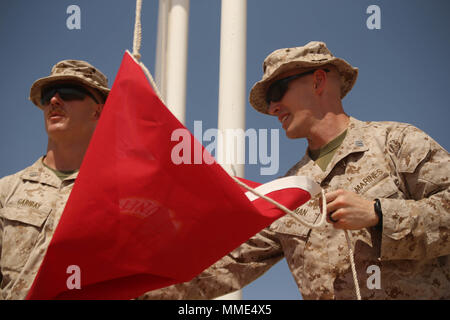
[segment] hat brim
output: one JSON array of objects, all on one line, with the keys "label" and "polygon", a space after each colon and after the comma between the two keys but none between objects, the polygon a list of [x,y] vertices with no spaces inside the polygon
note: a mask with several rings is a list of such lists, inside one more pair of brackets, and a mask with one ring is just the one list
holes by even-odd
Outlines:
[{"label": "hat brim", "polygon": [[106,87],[94,84],[90,81],[84,79],[79,76],[71,75],[56,75],[54,76],[50,76],[39,79],[35,81],[30,89],[30,94],[29,99],[37,106],[42,109],[44,107],[40,105],[41,95],[41,91],[42,87],[55,82],[66,81],[71,81],[80,83],[99,91],[104,97],[106,99],[110,91],[110,89]]},{"label": "hat brim", "polygon": [[266,92],[273,79],[274,79],[281,74],[294,69],[306,69],[317,68],[326,65],[334,65],[337,69],[341,76],[341,99],[345,97],[347,93],[351,90],[355,83],[358,75],[358,68],[353,67],[343,59],[333,57],[332,59],[328,59],[321,61],[291,61],[282,65],[266,78],[255,83],[250,92],[249,99],[250,104],[258,111],[265,114],[268,114],[268,105],[266,102]]}]

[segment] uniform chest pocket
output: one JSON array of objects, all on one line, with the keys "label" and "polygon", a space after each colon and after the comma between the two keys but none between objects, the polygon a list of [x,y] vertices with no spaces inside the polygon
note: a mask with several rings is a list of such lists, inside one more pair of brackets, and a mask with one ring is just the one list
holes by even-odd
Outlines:
[{"label": "uniform chest pocket", "polygon": [[1,259],[1,267],[16,271],[20,271],[28,259],[32,250],[35,246],[37,240],[42,230],[43,226],[52,209],[45,207],[38,209],[33,209],[14,207],[5,207],[0,210],[0,215],[3,225]]},{"label": "uniform chest pocket", "polygon": [[367,199],[384,198],[398,198],[398,194],[400,191],[390,176],[387,176],[372,186],[363,193],[364,197],[369,198]]}]

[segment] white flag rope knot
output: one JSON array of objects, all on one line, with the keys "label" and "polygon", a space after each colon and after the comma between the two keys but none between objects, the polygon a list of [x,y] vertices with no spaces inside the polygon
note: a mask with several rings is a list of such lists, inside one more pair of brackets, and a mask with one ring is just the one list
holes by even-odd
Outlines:
[{"label": "white flag rope knot", "polygon": [[[326,200],[324,191],[315,181],[303,176],[293,176],[277,179],[268,183],[261,185],[256,188],[252,188],[230,174],[230,176],[235,182],[247,190],[246,196],[252,201],[259,197],[269,202],[290,216],[298,222],[308,228],[316,229],[322,226],[326,219]],[[276,190],[286,189],[287,188],[299,188],[308,191],[312,198],[321,192],[322,204],[322,211],[320,221],[316,224],[310,223],[302,219],[297,214],[281,204],[265,195]],[[142,34],[141,17],[142,0],[136,0],[136,12],[134,33],[133,42],[133,51],[132,56],[136,62],[140,65],[147,77],[159,99],[164,102],[155,82],[151,74],[144,64],[140,60],[141,56],[139,52],[141,45]],[[344,230],[348,248],[350,261],[357,299],[361,301],[360,289],[358,281],[354,259],[354,255],[350,239],[350,235],[348,230]]]}]

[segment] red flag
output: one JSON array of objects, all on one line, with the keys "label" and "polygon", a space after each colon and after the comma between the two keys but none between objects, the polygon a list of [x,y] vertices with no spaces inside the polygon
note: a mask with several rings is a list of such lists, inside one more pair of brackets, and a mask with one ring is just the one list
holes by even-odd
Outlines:
[{"label": "red flag", "polygon": [[[171,141],[171,134],[176,129],[184,127],[159,100],[150,86],[141,68],[127,51],[124,57],[102,115],[87,151],[76,182],[27,299],[131,299],[151,290],[189,280],[285,213],[260,199],[253,205],[239,187],[218,164],[175,164],[171,158],[171,151],[178,141]],[[285,205],[293,209],[310,199],[310,192],[291,188],[288,196],[281,199]],[[192,151],[201,146],[191,134]],[[81,289],[73,286],[79,276]],[[254,187],[258,184],[246,181]]]}]

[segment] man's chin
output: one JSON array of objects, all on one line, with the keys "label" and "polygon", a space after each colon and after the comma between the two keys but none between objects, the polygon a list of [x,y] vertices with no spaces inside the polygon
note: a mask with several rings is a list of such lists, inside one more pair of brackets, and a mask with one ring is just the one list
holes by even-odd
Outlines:
[{"label": "man's chin", "polygon": [[53,124],[47,126],[46,129],[48,136],[60,136],[66,134],[67,132],[68,131],[66,126],[62,124]]},{"label": "man's chin", "polygon": [[63,124],[52,124],[47,126],[46,130],[48,134],[55,132],[59,132],[67,130]]},{"label": "man's chin", "polygon": [[286,133],[286,137],[290,139],[297,139],[302,138],[301,134],[298,134],[298,133],[287,130],[284,132]]}]

